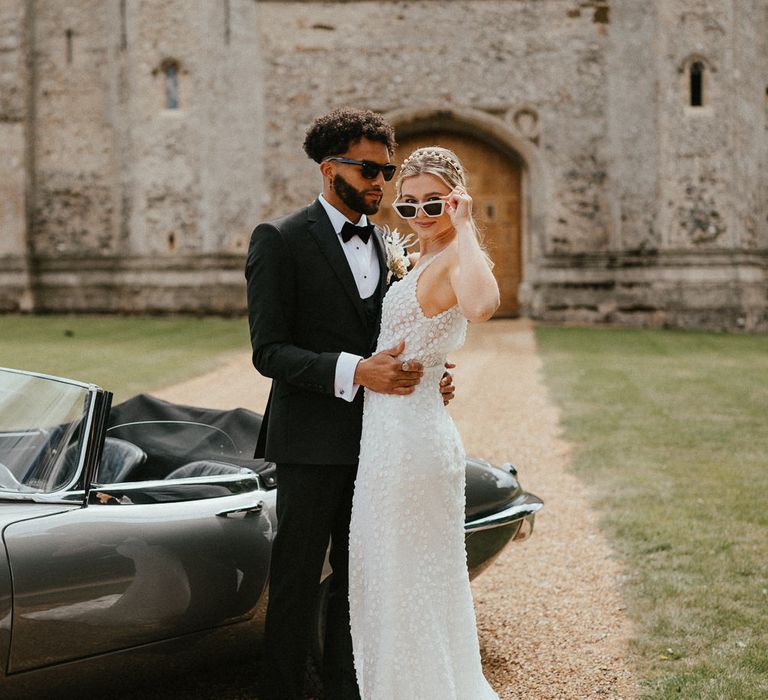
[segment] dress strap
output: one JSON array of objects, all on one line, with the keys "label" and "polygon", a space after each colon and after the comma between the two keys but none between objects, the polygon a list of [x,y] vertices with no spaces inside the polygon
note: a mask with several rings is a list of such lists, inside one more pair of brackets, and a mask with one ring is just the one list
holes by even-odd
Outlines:
[{"label": "dress strap", "polygon": [[417,263],[417,266],[413,269],[414,277],[417,278],[425,268],[429,266],[432,262],[443,254],[447,249],[447,247],[441,250],[437,253],[428,258],[425,262],[421,263],[422,259],[421,257]]}]

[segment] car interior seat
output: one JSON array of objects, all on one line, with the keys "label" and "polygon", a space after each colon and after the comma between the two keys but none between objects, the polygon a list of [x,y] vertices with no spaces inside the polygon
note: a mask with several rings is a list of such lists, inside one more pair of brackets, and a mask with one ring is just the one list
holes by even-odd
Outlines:
[{"label": "car interior seat", "polygon": [[143,449],[133,443],[117,438],[106,437],[104,444],[101,461],[97,470],[96,483],[102,484],[129,481],[130,472],[147,461],[147,454]]},{"label": "car interior seat", "polygon": [[256,472],[250,469],[227,463],[213,460],[199,460],[182,465],[175,469],[166,476],[165,479],[173,479],[194,477],[233,474],[252,475]]}]

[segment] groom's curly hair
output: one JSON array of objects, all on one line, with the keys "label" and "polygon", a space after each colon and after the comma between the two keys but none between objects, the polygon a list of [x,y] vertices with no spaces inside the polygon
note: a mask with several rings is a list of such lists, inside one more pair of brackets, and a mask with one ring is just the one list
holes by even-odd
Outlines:
[{"label": "groom's curly hair", "polygon": [[315,119],[307,131],[303,147],[308,156],[319,164],[325,158],[345,153],[351,144],[362,138],[380,142],[386,145],[392,155],[396,146],[394,130],[381,115],[372,111],[342,107]]}]

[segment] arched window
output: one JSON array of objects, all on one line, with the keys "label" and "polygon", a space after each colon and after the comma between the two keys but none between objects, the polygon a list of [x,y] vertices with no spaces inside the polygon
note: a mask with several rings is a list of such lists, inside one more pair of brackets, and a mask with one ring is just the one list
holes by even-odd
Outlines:
[{"label": "arched window", "polygon": [[680,83],[681,99],[685,100],[684,104],[695,113],[704,114],[710,114],[709,108],[712,103],[713,96],[716,96],[714,78],[717,68],[708,58],[698,53],[689,55],[678,64],[677,71],[680,76]]},{"label": "arched window", "polygon": [[177,109],[179,106],[178,66],[175,62],[167,62],[164,68],[166,105],[166,109]]},{"label": "arched window", "polygon": [[153,71],[153,75],[161,74],[163,79],[163,85],[166,109],[178,109],[180,105],[180,93],[179,76],[181,72],[179,62],[174,59],[165,59],[160,66]]},{"label": "arched window", "polygon": [[697,107],[704,106],[704,96],[705,64],[701,61],[693,61],[689,67],[689,86],[690,106]]}]

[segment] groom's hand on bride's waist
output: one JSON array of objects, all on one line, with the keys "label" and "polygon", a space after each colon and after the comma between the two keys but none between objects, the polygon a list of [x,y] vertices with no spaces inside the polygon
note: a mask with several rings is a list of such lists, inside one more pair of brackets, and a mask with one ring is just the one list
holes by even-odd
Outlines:
[{"label": "groom's hand on bride's waist", "polygon": [[378,393],[405,395],[412,393],[417,385],[421,380],[423,373],[423,365],[415,360],[402,361],[399,357],[404,351],[406,344],[402,341],[396,346],[379,352],[359,362],[355,371],[354,382]]}]

